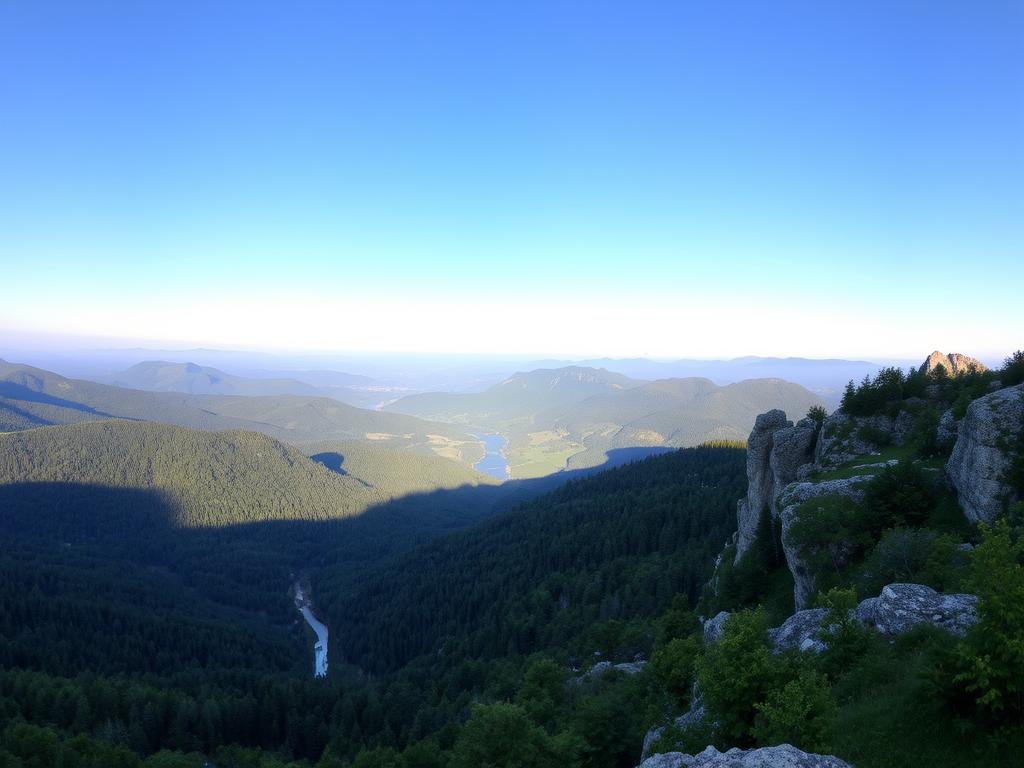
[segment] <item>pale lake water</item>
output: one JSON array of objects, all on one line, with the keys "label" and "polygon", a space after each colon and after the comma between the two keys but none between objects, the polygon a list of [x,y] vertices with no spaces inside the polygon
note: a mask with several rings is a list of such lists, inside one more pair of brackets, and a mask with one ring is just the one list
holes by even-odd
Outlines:
[{"label": "pale lake water", "polygon": [[485,457],[475,464],[475,469],[503,481],[509,479],[509,470],[504,450],[508,442],[506,438],[499,434],[489,434],[477,433],[476,436],[484,442],[486,452]]}]

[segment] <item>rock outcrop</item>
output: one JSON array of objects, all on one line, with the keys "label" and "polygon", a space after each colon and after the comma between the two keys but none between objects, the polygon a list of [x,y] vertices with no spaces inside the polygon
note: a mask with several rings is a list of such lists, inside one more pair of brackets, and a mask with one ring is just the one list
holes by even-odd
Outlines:
[{"label": "rock outcrop", "polygon": [[768,508],[773,497],[774,486],[770,463],[770,458],[774,433],[781,429],[792,426],[792,422],[787,420],[785,412],[777,408],[757,416],[754,426],[748,438],[747,447],[747,477],[748,487],[747,496],[739,502],[737,515],[738,523],[738,533],[736,555],[737,561],[749,548],[754,540],[759,519],[763,509]]},{"label": "rock outcrop", "polygon": [[931,374],[941,365],[948,375],[955,376],[975,370],[981,372],[988,369],[981,362],[971,357],[958,353],[945,354],[939,351],[933,351],[920,366],[920,372]]},{"label": "rock outcrop", "polygon": [[711,645],[717,642],[721,637],[724,631],[725,624],[731,614],[725,610],[717,614],[703,623],[703,635],[705,645]]},{"label": "rock outcrop", "polygon": [[957,491],[959,503],[968,519],[973,522],[991,522],[1006,504],[1016,501],[1017,496],[1005,480],[1012,458],[1012,444],[1024,428],[1024,383],[996,391],[972,402],[958,428],[956,441],[946,467],[947,478]]},{"label": "rock outcrop", "polygon": [[942,594],[929,587],[918,584],[894,583],[883,588],[879,596],[862,601],[856,610],[858,620],[883,634],[890,635],[900,634],[921,623],[930,623],[957,635],[964,635],[969,627],[977,622],[977,596],[968,594]]},{"label": "rock outcrop", "polygon": [[734,748],[723,753],[710,746],[702,752],[696,755],[675,752],[653,755],[642,762],[639,768],[850,768],[849,764],[839,758],[808,753],[787,744],[777,746],[746,750]]},{"label": "rock outcrop", "polygon": [[768,631],[768,635],[772,642],[774,651],[778,653],[790,650],[794,650],[820,652],[825,649],[823,622],[828,611],[823,608],[800,610],[791,616],[781,625]]},{"label": "rock outcrop", "polygon": [[813,461],[817,430],[815,422],[807,417],[794,425],[782,410],[774,409],[758,416],[747,443],[747,471],[748,489],[747,496],[738,503],[737,517],[738,525],[736,556],[737,562],[753,543],[762,511],[767,509],[774,517],[776,513],[775,503],[785,486],[798,478],[801,470]]},{"label": "rock outcrop", "polygon": [[[797,517],[797,511],[802,503],[813,498],[831,496],[839,496],[848,498],[855,502],[861,501],[864,494],[863,485],[873,478],[869,474],[850,478],[825,481],[813,483],[809,482],[792,483],[785,488],[778,501],[780,512],[783,548],[787,563],[794,579],[794,604],[797,611],[805,609],[815,595],[816,587],[812,572],[805,562],[799,549],[789,539],[789,533]],[[842,553],[836,553],[838,557],[842,559]]]},{"label": "rock outcrop", "polygon": [[[672,725],[677,729],[682,730],[701,723],[706,715],[706,709],[703,702],[703,697],[695,683],[693,701],[688,711],[674,720]],[[666,729],[665,725],[649,729],[645,735],[642,749],[641,760],[647,758],[654,746],[662,736]]]}]

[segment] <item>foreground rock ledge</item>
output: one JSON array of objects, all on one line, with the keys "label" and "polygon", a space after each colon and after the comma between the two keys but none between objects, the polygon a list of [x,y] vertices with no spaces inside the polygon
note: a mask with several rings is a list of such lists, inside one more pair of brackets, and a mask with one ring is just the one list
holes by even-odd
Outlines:
[{"label": "foreground rock ledge", "polygon": [[787,744],[777,746],[746,750],[734,748],[723,753],[710,746],[702,752],[696,755],[674,752],[653,755],[642,762],[638,768],[851,768],[849,764],[839,758],[808,753]]}]

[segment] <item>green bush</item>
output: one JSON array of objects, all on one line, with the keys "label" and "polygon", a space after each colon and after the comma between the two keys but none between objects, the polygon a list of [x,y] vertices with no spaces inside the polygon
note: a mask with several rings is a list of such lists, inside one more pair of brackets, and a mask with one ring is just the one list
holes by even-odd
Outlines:
[{"label": "green bush", "polygon": [[1024,540],[1012,541],[1009,524],[1002,520],[991,528],[983,529],[982,541],[972,553],[969,587],[979,598],[978,612],[979,620],[952,656],[952,686],[946,690],[953,708],[977,725],[1001,737],[1020,736],[1024,725]]},{"label": "green bush", "polygon": [[757,712],[754,727],[754,735],[758,743],[765,746],[789,743],[808,752],[825,753],[830,752],[838,716],[838,708],[825,677],[809,668],[802,668],[796,677],[781,687],[769,692],[765,700],[754,705]]},{"label": "green bush", "polygon": [[779,658],[772,654],[767,635],[767,623],[764,610],[759,609],[739,612],[731,616],[726,623],[721,640],[706,648],[696,661],[696,675],[710,718],[718,723],[718,735],[730,744],[747,745],[754,741],[753,725],[757,711],[754,705],[765,700],[770,692],[778,686],[785,673]]},{"label": "green bush", "polygon": [[689,704],[694,678],[694,664],[701,648],[700,643],[694,636],[683,638],[676,638],[655,652],[651,659],[651,667],[657,680],[673,698],[675,704],[683,709]]}]

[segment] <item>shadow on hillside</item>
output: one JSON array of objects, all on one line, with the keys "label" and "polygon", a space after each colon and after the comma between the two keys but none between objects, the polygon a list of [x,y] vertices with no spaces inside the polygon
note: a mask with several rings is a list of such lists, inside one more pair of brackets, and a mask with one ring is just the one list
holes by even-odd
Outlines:
[{"label": "shadow on hillside", "polygon": [[295,620],[287,590],[296,574],[309,569],[327,569],[337,580],[357,579],[379,563],[415,546],[482,521],[569,482],[636,459],[635,454],[614,452],[603,466],[495,485],[469,486],[410,495],[379,504],[354,517],[322,521],[264,520],[217,527],[182,527],[178,522],[180,511],[174,501],[159,490],[125,488],[65,482],[24,482],[0,485],[0,538],[9,554],[21,549],[30,560],[44,555],[55,562],[87,561],[102,569],[107,562],[140,574],[156,569],[173,574],[184,585],[216,603],[284,623]]},{"label": "shadow on hillside", "polygon": [[102,417],[110,417],[111,415],[80,403],[60,398],[41,392],[33,390],[26,386],[3,380],[0,384],[0,397],[54,406]]}]

